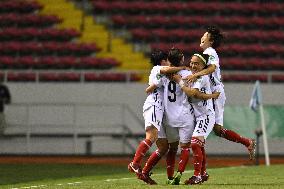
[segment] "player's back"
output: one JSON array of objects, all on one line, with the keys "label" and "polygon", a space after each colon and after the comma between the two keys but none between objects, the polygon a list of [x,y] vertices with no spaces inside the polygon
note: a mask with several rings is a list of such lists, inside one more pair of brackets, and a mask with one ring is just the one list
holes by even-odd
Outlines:
[{"label": "player's back", "polygon": [[[167,122],[173,127],[182,127],[184,124],[184,122],[189,121],[187,117],[188,116],[192,116],[191,110],[190,109],[190,105],[188,101],[187,96],[181,89],[177,83],[168,79],[169,78],[165,78],[163,79],[164,91],[164,98],[165,114]],[[178,72],[178,74],[182,76],[182,78],[184,78],[189,75],[191,74],[191,72],[187,70],[183,70]]]}]

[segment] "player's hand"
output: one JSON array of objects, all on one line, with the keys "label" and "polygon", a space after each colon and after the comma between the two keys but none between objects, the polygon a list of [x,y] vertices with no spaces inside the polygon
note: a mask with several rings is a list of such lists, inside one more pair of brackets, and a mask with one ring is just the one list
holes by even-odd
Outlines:
[{"label": "player's hand", "polygon": [[179,74],[173,74],[172,77],[173,80],[178,83],[182,78]]},{"label": "player's hand", "polygon": [[194,75],[190,75],[186,77],[186,81],[190,83],[192,83],[196,81],[197,79],[197,77],[193,74]]},{"label": "player's hand", "polygon": [[212,96],[213,99],[217,99],[219,97],[220,93],[221,92],[216,92],[212,93],[213,98]]}]

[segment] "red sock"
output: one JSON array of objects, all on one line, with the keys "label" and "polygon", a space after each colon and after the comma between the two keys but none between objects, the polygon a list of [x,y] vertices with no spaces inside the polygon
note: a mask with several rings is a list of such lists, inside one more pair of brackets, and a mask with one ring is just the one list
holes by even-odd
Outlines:
[{"label": "red sock", "polygon": [[235,132],[231,130],[228,130],[224,128],[221,128],[220,133],[221,131],[221,137],[222,137],[228,140],[238,143],[240,143],[246,146],[247,148],[250,144],[250,140],[247,138],[241,136]]},{"label": "red sock", "polygon": [[170,149],[167,154],[166,162],[167,166],[167,172],[168,178],[172,178],[174,177],[175,163],[175,159],[177,151],[177,149]]},{"label": "red sock", "polygon": [[147,161],[142,171],[142,172],[147,174],[150,173],[150,172],[152,169],[158,162],[161,158],[161,156],[159,152],[159,150],[155,150],[157,151],[153,152]]},{"label": "red sock", "polygon": [[201,175],[204,175],[206,171],[206,156],[205,149],[203,146],[201,149],[203,157],[202,165],[201,170]]},{"label": "red sock", "polygon": [[198,139],[194,137],[192,137],[191,142],[191,146],[193,153],[194,170],[194,175],[197,176],[201,174],[201,169],[203,160],[203,156],[201,148],[203,146],[203,142]]},{"label": "red sock", "polygon": [[179,163],[178,172],[183,173],[187,164],[188,160],[189,160],[190,148],[186,147],[185,147],[181,149],[180,159]]},{"label": "red sock", "polygon": [[142,158],[144,157],[146,152],[148,151],[152,144],[151,140],[146,139],[142,141],[141,141],[138,147],[137,147],[135,155],[133,161],[134,164],[140,165],[141,163]]}]

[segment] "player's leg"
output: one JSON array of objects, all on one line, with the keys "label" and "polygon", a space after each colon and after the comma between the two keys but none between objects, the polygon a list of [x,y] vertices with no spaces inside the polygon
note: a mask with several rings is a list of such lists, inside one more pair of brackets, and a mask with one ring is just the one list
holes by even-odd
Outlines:
[{"label": "player's leg", "polygon": [[233,131],[228,129],[225,129],[223,126],[223,117],[225,100],[225,96],[223,92],[222,91],[219,97],[219,98],[214,100],[215,116],[215,124],[213,129],[214,133],[218,136],[226,139],[233,142],[240,143],[247,147],[248,151],[249,151],[250,159],[254,159],[255,155],[255,146],[256,144],[254,139],[252,139],[244,137]]},{"label": "player's leg", "polygon": [[209,112],[208,115],[201,116],[197,118],[196,119],[196,124],[195,129],[192,136],[191,142],[191,146],[193,154],[194,171],[194,175],[192,177],[185,181],[185,184],[189,184],[191,185],[196,184],[200,184],[203,182],[202,178],[202,174],[206,173],[206,155],[204,145],[205,147],[205,140],[212,130],[215,121],[215,117],[213,112]]},{"label": "player's leg", "polygon": [[155,141],[157,137],[158,129],[153,126],[149,126],[151,127],[147,127],[146,131],[146,135],[145,139],[141,141],[136,150],[134,157],[132,161],[129,165],[128,168],[131,172],[135,172],[136,173],[141,172],[141,163],[142,159],[145,155],[146,153]]},{"label": "player's leg", "polygon": [[180,144],[181,153],[180,154],[180,158],[178,166],[178,170],[175,175],[171,183],[169,184],[175,185],[179,185],[183,172],[184,172],[189,159],[190,149],[190,144],[191,138],[193,131],[194,126],[192,121],[192,125],[188,125],[185,127],[179,128]]},{"label": "player's leg", "polygon": [[148,159],[142,171],[143,174],[145,174],[149,175],[151,171],[154,167],[164,155],[168,152],[169,146],[168,142],[166,138],[160,138],[156,141],[157,149],[157,150],[152,153]]},{"label": "player's leg", "polygon": [[171,181],[174,177],[175,163],[176,156],[178,149],[179,141],[175,141],[177,142],[173,142],[169,144],[169,148],[166,158],[167,174],[168,179],[167,183],[170,183],[170,179]]},{"label": "player's leg", "polygon": [[[158,132],[160,129],[160,123],[162,122],[162,118],[163,112],[153,106],[146,111],[145,111],[143,115],[145,120],[145,124],[146,136],[144,140],[140,142],[136,150],[133,160],[128,166],[129,171],[134,172],[135,172],[138,177],[141,173],[141,162],[146,153],[155,141],[157,140],[158,136]],[[155,119],[152,118],[155,117]]]},{"label": "player's leg", "polygon": [[147,161],[142,171],[142,176],[143,177],[139,178],[148,184],[156,184],[156,182],[152,179],[150,177],[151,173],[150,172],[153,168],[164,155],[168,152],[169,146],[168,140],[166,135],[165,126],[164,125],[160,127],[160,129],[158,133],[158,140],[156,141],[157,149],[155,152],[153,152]]}]

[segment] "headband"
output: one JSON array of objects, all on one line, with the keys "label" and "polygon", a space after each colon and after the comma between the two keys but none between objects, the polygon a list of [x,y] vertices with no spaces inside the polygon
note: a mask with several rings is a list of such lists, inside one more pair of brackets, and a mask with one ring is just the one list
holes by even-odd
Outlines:
[{"label": "headband", "polygon": [[198,54],[193,54],[193,56],[197,56],[198,57],[206,64],[207,64],[205,59],[202,55]]}]

